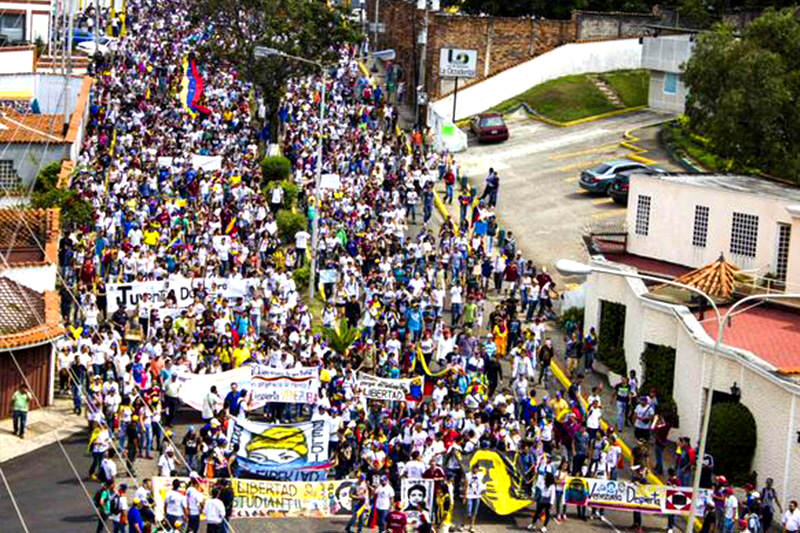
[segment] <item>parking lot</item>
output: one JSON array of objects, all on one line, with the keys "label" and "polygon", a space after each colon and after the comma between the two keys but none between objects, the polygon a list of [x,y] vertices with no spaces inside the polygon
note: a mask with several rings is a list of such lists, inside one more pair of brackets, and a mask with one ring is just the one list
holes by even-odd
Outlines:
[{"label": "parking lot", "polygon": [[[627,157],[631,152],[619,144],[625,131],[642,128],[643,136],[652,137],[657,128],[645,128],[665,121],[667,117],[646,110],[572,127],[556,127],[531,119],[521,112],[505,117],[511,135],[509,140],[498,144],[479,144],[471,134],[468,150],[457,155],[462,170],[481,193],[488,168],[493,168],[500,174],[500,188],[497,212],[502,226],[514,232],[526,256],[533,258],[539,265],[551,265],[560,257],[583,259],[587,255],[580,237],[591,228],[623,229],[626,207],[613,203],[612,199],[604,196],[594,196],[581,189],[578,184],[580,172],[598,163]],[[649,152],[645,155],[670,171],[680,169],[659,152]]]}]

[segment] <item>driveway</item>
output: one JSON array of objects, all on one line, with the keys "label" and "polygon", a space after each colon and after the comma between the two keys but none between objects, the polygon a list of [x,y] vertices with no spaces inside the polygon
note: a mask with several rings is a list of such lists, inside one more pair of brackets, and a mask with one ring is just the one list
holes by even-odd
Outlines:
[{"label": "driveway", "polygon": [[[580,172],[600,162],[627,157],[631,152],[619,145],[625,131],[654,125],[664,121],[667,117],[646,110],[581,125],[563,128],[549,125],[531,119],[521,112],[506,117],[510,139],[502,144],[479,144],[471,134],[468,149],[456,155],[463,171],[481,194],[488,168],[494,168],[500,174],[500,189],[497,213],[503,228],[513,231],[525,255],[540,265],[552,265],[558,258],[567,257],[583,260],[588,257],[581,238],[589,228],[623,230],[626,208],[613,203],[609,197],[593,196],[580,189],[578,182]],[[645,155],[670,170],[681,170],[662,154],[649,152]],[[643,132],[652,136],[653,131],[649,128]]]}]

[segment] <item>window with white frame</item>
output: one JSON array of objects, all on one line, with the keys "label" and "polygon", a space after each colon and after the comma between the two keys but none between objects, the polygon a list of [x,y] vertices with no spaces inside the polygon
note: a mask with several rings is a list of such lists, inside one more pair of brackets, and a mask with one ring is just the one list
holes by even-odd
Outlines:
[{"label": "window with white frame", "polygon": [[693,233],[692,240],[693,246],[705,248],[707,244],[708,225],[709,217],[709,206],[695,205]]},{"label": "window with white frame", "polygon": [[776,258],[775,273],[778,279],[784,281],[786,280],[788,261],[789,248],[791,237],[791,225],[784,223],[778,223],[778,238],[776,254]]},{"label": "window with white frame", "polygon": [[759,217],[756,215],[734,212],[732,219],[732,224],[730,248],[730,254],[748,257],[756,257]]},{"label": "window with white frame", "polygon": [[651,205],[651,197],[649,196],[639,194],[637,201],[637,208],[635,222],[635,233],[638,235],[647,236],[649,233],[649,224]]},{"label": "window with white frame", "polygon": [[21,181],[14,168],[14,164],[13,160],[0,160],[0,190],[10,190],[19,188],[21,185]]}]

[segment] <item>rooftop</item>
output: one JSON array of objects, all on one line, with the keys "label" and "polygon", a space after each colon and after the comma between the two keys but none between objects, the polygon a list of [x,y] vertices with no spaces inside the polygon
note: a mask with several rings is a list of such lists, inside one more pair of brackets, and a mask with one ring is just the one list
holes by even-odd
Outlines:
[{"label": "rooftop", "polygon": [[[756,304],[735,313],[730,322],[725,328],[723,341],[725,345],[749,351],[775,367],[779,373],[789,375],[800,373],[800,314],[790,309],[762,304]],[[712,339],[716,338],[717,323],[713,313],[706,311],[704,319],[700,323]],[[719,308],[723,315],[727,308]]]},{"label": "rooftop", "polygon": [[59,296],[53,291],[40,293],[28,288],[5,277],[0,277],[0,348],[16,348],[40,343],[53,339],[63,334],[65,328],[60,324],[61,320],[59,309]]},{"label": "rooftop", "polygon": [[33,114],[31,113],[21,114],[11,111],[0,113],[0,143],[16,144],[39,143],[66,143],[65,137],[61,134],[63,130],[64,115],[57,115]]},{"label": "rooftop", "polygon": [[0,209],[0,249],[6,251],[8,265],[14,267],[35,266],[58,263],[58,244],[60,233],[59,211],[55,209]]},{"label": "rooftop", "polygon": [[645,175],[637,174],[637,180],[642,178],[665,181],[699,187],[738,193],[753,194],[778,200],[793,202],[800,202],[800,188],[790,185],[755,177],[739,175],[671,173]]}]

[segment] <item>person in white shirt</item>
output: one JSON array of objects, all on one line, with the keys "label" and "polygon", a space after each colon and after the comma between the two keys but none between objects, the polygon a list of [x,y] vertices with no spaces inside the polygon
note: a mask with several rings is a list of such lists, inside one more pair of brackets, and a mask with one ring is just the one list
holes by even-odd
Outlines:
[{"label": "person in white shirt", "polygon": [[223,503],[219,498],[219,489],[215,487],[212,489],[210,498],[206,500],[203,511],[207,522],[207,533],[223,533],[223,523],[225,520],[225,508]]},{"label": "person in white shirt", "polygon": [[186,509],[188,516],[188,531],[197,532],[200,526],[200,516],[203,505],[203,495],[198,489],[198,483],[197,479],[193,477],[189,483],[189,487],[186,493]]},{"label": "person in white shirt", "polygon": [[164,511],[168,521],[172,527],[176,527],[176,522],[180,521],[182,522],[184,518],[186,505],[186,497],[179,491],[180,489],[181,481],[175,478],[172,483],[172,489],[168,491],[164,499]]},{"label": "person in white shirt", "polygon": [[782,520],[782,523],[784,527],[784,533],[797,533],[800,529],[800,509],[798,509],[798,504],[796,500],[792,500],[784,513]]},{"label": "person in white shirt", "polygon": [[218,405],[222,403],[222,399],[217,392],[216,386],[211,386],[209,393],[204,397],[202,408],[202,418],[205,422],[209,422],[214,416]]},{"label": "person in white shirt", "polygon": [[174,450],[169,446],[159,458],[158,463],[159,475],[163,477],[168,477],[173,475],[173,473],[176,469],[176,465],[174,457]]},{"label": "person in white shirt", "polygon": [[382,476],[380,484],[375,491],[375,506],[377,513],[378,531],[381,532],[386,531],[386,521],[392,505],[395,496],[395,492],[390,483],[387,476]]},{"label": "person in white shirt", "polygon": [[469,531],[473,533],[481,496],[485,490],[484,473],[480,471],[478,464],[472,466],[472,470],[465,474],[465,494],[467,502],[467,518],[470,520]]},{"label": "person in white shirt", "polygon": [[425,470],[426,470],[426,466],[420,459],[421,454],[420,451],[414,451],[411,455],[411,460],[406,463],[405,468],[405,474],[408,479],[421,479]]},{"label": "person in white shirt", "polygon": [[129,508],[127,498],[127,484],[120,484],[116,494],[111,497],[110,506],[111,511],[110,516],[113,524],[114,531],[124,531],[128,508]]}]

